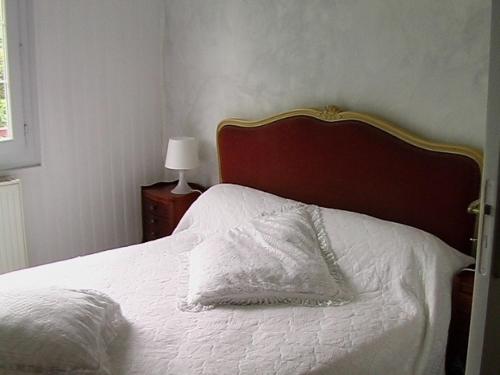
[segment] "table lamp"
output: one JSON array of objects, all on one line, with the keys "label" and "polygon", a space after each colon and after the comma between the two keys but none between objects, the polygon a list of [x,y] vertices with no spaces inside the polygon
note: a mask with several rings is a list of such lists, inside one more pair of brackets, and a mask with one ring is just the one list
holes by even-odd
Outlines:
[{"label": "table lamp", "polygon": [[179,172],[179,178],[177,186],[171,192],[175,194],[187,194],[194,191],[188,184],[185,178],[185,171],[196,168],[199,164],[198,151],[198,145],[197,140],[193,137],[176,137],[169,139],[165,163],[165,167],[169,169],[178,170]]}]

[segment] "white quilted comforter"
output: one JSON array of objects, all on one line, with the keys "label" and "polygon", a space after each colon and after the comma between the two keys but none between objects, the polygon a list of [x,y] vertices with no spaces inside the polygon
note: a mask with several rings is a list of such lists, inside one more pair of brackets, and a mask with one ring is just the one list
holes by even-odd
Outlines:
[{"label": "white quilted comforter", "polygon": [[172,236],[148,243],[109,251],[0,276],[0,290],[12,287],[56,286],[100,290],[121,304],[123,313],[129,323],[112,345],[110,351],[114,373],[151,375],[160,374],[232,374],[398,374],[442,374],[450,308],[451,279],[454,272],[472,261],[427,233],[404,226],[375,219],[362,215],[335,210],[322,209],[323,219],[340,267],[356,296],[354,301],[346,305],[333,307],[269,306],[221,307],[202,313],[181,312],[176,309],[176,286],[178,278],[178,253],[190,250],[209,233],[233,225],[258,212],[278,208],[285,200],[249,189],[228,185],[221,185],[212,189],[195,203]]}]

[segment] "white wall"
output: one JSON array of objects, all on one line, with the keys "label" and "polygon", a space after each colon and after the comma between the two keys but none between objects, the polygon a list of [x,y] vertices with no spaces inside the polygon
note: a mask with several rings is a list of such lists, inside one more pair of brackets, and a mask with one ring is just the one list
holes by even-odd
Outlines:
[{"label": "white wall", "polygon": [[137,242],[140,238],[140,186],[160,180],[163,176],[161,136],[194,135],[201,138],[203,164],[191,178],[209,185],[218,181],[214,139],[216,125],[225,117],[261,117],[296,107],[334,104],[353,110],[372,112],[432,138],[482,147],[485,121],[490,0],[357,0],[341,1],[319,0],[35,0],[36,58],[43,166],[11,172],[23,180],[27,235],[32,264],[38,264]]},{"label": "white wall", "polygon": [[214,183],[218,180],[214,139],[217,124],[226,117],[258,118],[297,107],[314,107],[333,104],[352,110],[372,113],[393,121],[409,129],[433,139],[482,147],[485,127],[490,0],[354,0],[342,1],[320,0],[210,0],[166,0],[166,6],[166,136],[185,134],[200,136],[203,145],[202,152],[205,163],[192,177],[203,183]]},{"label": "white wall", "polygon": [[42,140],[42,166],[18,171],[12,174],[21,178],[24,186],[24,199],[28,245],[32,263],[38,264],[137,242],[140,240],[140,185],[159,181],[163,174],[161,142],[162,124],[162,81],[163,67],[162,46],[164,3],[160,0],[35,0],[34,4],[37,76],[40,121]]}]

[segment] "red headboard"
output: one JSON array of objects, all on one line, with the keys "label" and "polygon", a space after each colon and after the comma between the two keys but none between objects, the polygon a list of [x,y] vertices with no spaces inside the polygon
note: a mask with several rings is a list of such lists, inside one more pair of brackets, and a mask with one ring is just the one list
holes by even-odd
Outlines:
[{"label": "red headboard", "polygon": [[323,111],[313,109],[292,111],[259,121],[225,120],[218,127],[218,146],[221,182],[244,185],[296,200],[321,206],[358,212],[420,228],[436,235],[460,251],[470,254],[470,238],[474,236],[475,217],[467,212],[469,204],[479,198],[480,190],[482,155],[479,151],[465,147],[439,144],[422,139],[380,119],[359,113],[339,111],[336,107],[329,107]]}]

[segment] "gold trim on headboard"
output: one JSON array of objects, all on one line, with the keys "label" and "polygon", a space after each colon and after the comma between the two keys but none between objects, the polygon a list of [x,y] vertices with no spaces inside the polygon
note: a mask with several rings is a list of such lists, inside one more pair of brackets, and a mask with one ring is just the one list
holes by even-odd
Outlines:
[{"label": "gold trim on headboard", "polygon": [[[271,117],[255,121],[239,119],[226,119],[219,124],[217,130],[217,135],[224,126],[251,127],[257,127],[264,126],[279,120],[297,116],[306,116],[329,122],[334,122],[346,120],[356,120],[373,126],[402,140],[417,147],[433,151],[454,154],[463,155],[472,159],[477,163],[482,171],[483,159],[483,155],[481,151],[467,146],[455,145],[434,142],[416,135],[394,124],[371,115],[355,112],[343,111],[335,106],[328,106],[323,109],[298,109],[275,115]],[[219,176],[221,177],[221,170],[218,137],[217,138],[217,147],[219,162]]]}]

